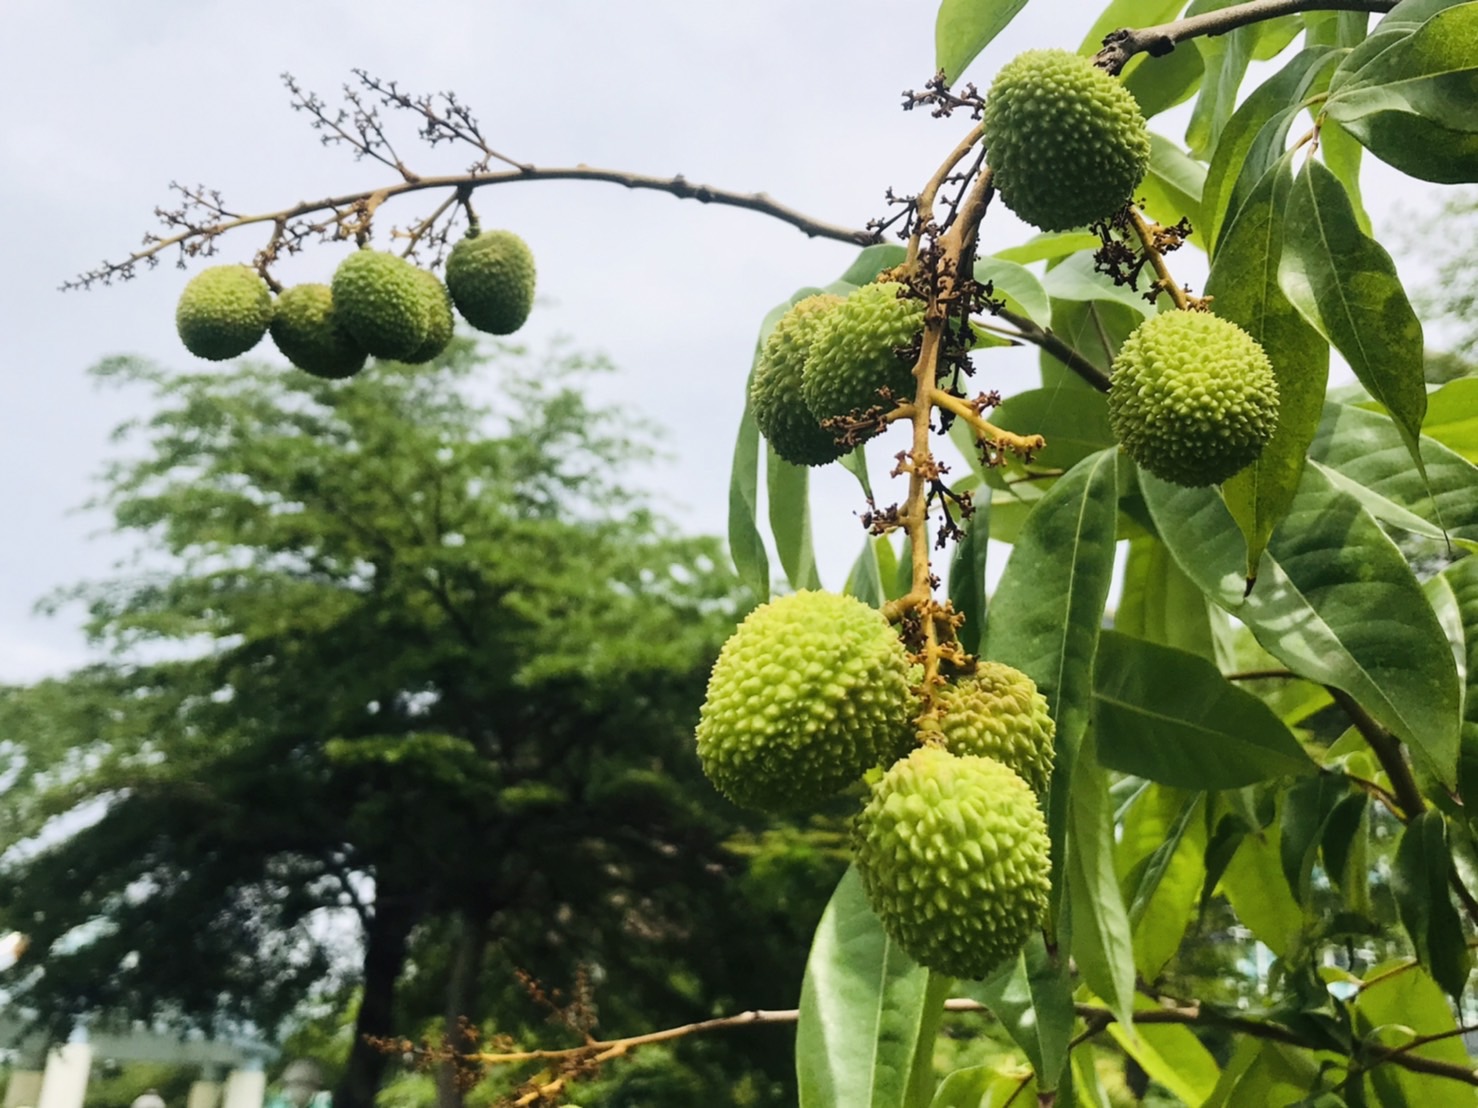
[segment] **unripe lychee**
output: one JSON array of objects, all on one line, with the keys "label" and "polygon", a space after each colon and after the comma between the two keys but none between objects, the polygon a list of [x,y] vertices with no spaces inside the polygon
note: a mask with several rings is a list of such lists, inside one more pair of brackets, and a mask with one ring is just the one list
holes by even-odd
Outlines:
[{"label": "unripe lychee", "polygon": [[1053,765],[1055,728],[1046,700],[1030,677],[1005,664],[981,661],[973,672],[937,689],[938,733],[944,748],[957,755],[976,755],[994,758],[1018,773],[1039,797],[1045,793]]},{"label": "unripe lychee", "polygon": [[817,294],[797,302],[780,319],[763,346],[750,387],[751,408],[757,426],[777,455],[796,465],[816,466],[832,462],[850,449],[821,427],[802,397],[801,385],[804,366],[821,323],[844,299],[830,294]]},{"label": "unripe lychee", "polygon": [[892,766],[874,787],[869,801],[854,823],[852,838],[855,863],[869,901],[888,935],[919,964],[956,977],[981,978],[1012,957],[1042,921],[1049,897],[1050,848],[1043,812],[1029,786],[1012,770],[994,759],[972,755],[958,756],[938,747],[922,746]]},{"label": "unripe lychee", "polygon": [[1044,231],[1064,231],[1107,218],[1129,201],[1148,168],[1150,145],[1146,122],[1132,94],[1120,82],[1086,58],[1057,49],[1027,51],[1009,62],[997,75],[986,98],[981,131],[994,184],[1006,206],[1024,221]]},{"label": "unripe lychee", "polygon": [[1126,339],[1115,361],[1108,401],[1110,424],[1125,452],[1147,471],[1167,481],[1190,487],[1218,484],[1252,463],[1272,436],[1278,423],[1278,387],[1272,366],[1261,346],[1237,325],[1205,312],[1172,310],[1145,321]]},{"label": "unripe lychee", "polygon": [[361,347],[376,358],[403,359],[416,353],[427,338],[427,316],[425,287],[414,265],[393,254],[361,248],[342,261],[333,275],[331,290],[336,315]]},{"label": "unripe lychee", "polygon": [[368,356],[343,326],[334,312],[332,294],[328,284],[308,283],[288,288],[277,297],[270,326],[270,333],[277,348],[294,366],[318,377],[336,379],[352,376],[363,368]]},{"label": "unripe lychee", "polygon": [[442,281],[430,272],[417,268],[416,272],[423,291],[427,330],[426,337],[419,348],[401,360],[409,364],[423,364],[437,357],[446,349],[453,335],[455,322],[452,313],[452,305],[448,291]]},{"label": "unripe lychee", "polygon": [[716,787],[737,804],[776,812],[814,806],[861,778],[868,769],[897,759],[911,744],[911,718],[918,708],[909,686],[909,657],[896,632],[881,613],[852,597],[817,591],[803,591],[768,602],[751,612],[724,645],[711,674],[697,729],[697,748],[703,768]]},{"label": "unripe lychee", "polygon": [[446,283],[456,308],[474,328],[497,335],[506,335],[517,331],[528,317],[533,301],[536,275],[533,255],[522,238],[508,230],[494,230],[461,239],[453,248],[446,262]]},{"label": "unripe lychee", "polygon": [[866,285],[852,292],[841,305],[826,314],[818,326],[802,371],[802,395],[813,416],[819,421],[880,408],[886,410],[913,399],[915,382],[912,372],[914,359],[908,352],[914,349],[923,327],[925,304],[917,298],[900,296],[905,287],[896,281]]},{"label": "unripe lychee", "polygon": [[272,299],[266,282],[255,270],[243,265],[221,265],[205,269],[187,283],[177,304],[176,317],[177,332],[188,350],[199,357],[211,360],[223,360],[235,357],[253,348],[266,332],[273,313]]}]

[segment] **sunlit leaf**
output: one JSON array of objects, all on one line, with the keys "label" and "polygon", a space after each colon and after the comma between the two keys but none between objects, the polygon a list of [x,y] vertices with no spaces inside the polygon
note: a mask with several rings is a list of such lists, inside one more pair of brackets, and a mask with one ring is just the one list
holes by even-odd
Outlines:
[{"label": "sunlit leaf", "polygon": [[942,0],[937,15],[935,32],[936,54],[936,69],[943,70],[948,81],[955,82],[970,63],[1009,23],[1026,4],[1028,0]]}]

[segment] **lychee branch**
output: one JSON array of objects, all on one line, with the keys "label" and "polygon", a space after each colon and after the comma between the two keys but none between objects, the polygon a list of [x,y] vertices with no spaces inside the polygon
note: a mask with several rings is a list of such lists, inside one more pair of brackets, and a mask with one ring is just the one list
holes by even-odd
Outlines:
[{"label": "lychee branch", "polygon": [[981,127],[977,123],[939,167],[915,200],[915,217],[913,230],[908,243],[906,264],[912,263],[917,259],[921,241],[926,229],[933,221],[933,206],[938,193],[956,167],[981,140]]},{"label": "lychee branch", "polygon": [[[1151,299],[1157,290],[1167,291],[1178,309],[1189,310],[1198,306],[1175,279],[1169,269],[1164,257],[1166,247],[1158,224],[1153,226],[1133,204],[1127,208],[1129,221],[1141,243],[1146,256],[1158,276],[1151,294]],[[1169,245],[1180,245],[1177,240]]]},{"label": "lychee branch", "polygon": [[930,396],[934,404],[951,412],[966,422],[975,432],[978,440],[994,452],[1010,452],[1027,459],[1045,446],[1045,439],[1040,434],[1023,436],[996,426],[984,419],[975,405],[936,387]]},{"label": "lychee branch", "polygon": [[1384,13],[1394,9],[1398,0],[1252,0],[1248,2],[1142,29],[1119,29],[1106,36],[1103,47],[1094,58],[1094,63],[1116,76],[1134,55],[1141,53],[1162,56],[1173,51],[1178,44],[1197,37],[1225,34],[1242,26],[1308,11],[1347,11],[1371,13]]}]

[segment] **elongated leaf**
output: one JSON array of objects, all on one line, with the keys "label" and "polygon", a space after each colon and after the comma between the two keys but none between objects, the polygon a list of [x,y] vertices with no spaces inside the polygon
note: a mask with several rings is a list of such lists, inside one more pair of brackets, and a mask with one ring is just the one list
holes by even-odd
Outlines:
[{"label": "elongated leaf", "polygon": [[1334,89],[1323,109],[1333,118],[1347,124],[1373,113],[1393,111],[1427,118],[1459,131],[1478,132],[1478,3],[1463,3],[1435,14],[1413,33],[1373,57]]},{"label": "elongated leaf", "polygon": [[1408,175],[1433,183],[1454,184],[1478,182],[1478,134],[1445,126],[1440,122],[1404,112],[1380,112],[1370,114],[1344,124],[1346,130],[1377,158]]},{"label": "elongated leaf", "polygon": [[956,612],[964,616],[964,622],[957,634],[965,651],[977,654],[984,636],[987,607],[985,576],[988,549],[991,490],[983,486],[973,493],[973,514],[965,524],[966,536],[956,544],[951,560],[948,583],[950,599]]},{"label": "elongated leaf", "polygon": [[[1187,145],[1194,156],[1204,159],[1209,158],[1234,110],[1237,92],[1241,85],[1249,63],[1255,38],[1254,27],[1241,27],[1223,35],[1194,39],[1194,45],[1202,55],[1205,71],[1186,134]],[[1211,4],[1200,7],[1214,7],[1219,5]]]},{"label": "elongated leaf", "polygon": [[936,20],[936,69],[943,70],[947,80],[954,83],[971,62],[1009,23],[1026,4],[1028,0],[942,0]]},{"label": "elongated leaf", "polygon": [[[1350,1011],[1356,1030],[1364,1039],[1429,1060],[1465,1067],[1472,1065],[1450,1009],[1440,988],[1424,970],[1393,963],[1372,967],[1363,986],[1351,1002]],[[1465,1108],[1472,1103],[1472,1091],[1450,1080],[1414,1072],[1396,1065],[1376,1066],[1368,1073],[1373,1104],[1421,1105],[1425,1108]],[[1428,1041],[1413,1046],[1417,1037]]]},{"label": "elongated leaf", "polygon": [[1287,297],[1315,328],[1339,349],[1366,390],[1391,413],[1419,469],[1422,464],[1416,441],[1426,409],[1422,328],[1404,292],[1393,261],[1381,246],[1361,232],[1344,188],[1320,162],[1309,161],[1296,179],[1288,201],[1285,246],[1279,268],[1279,283]]},{"label": "elongated leaf", "polygon": [[864,445],[859,445],[847,453],[841,456],[839,463],[857,478],[863,495],[869,500],[874,499],[873,493],[868,472]]},{"label": "elongated leaf", "polygon": [[1304,907],[1312,909],[1312,870],[1327,822],[1338,803],[1348,796],[1353,786],[1343,774],[1322,774],[1313,778],[1295,782],[1287,791],[1282,809],[1280,857],[1285,878],[1296,900]]},{"label": "elongated leaf", "polygon": [[1060,258],[1080,251],[1098,249],[1100,242],[1095,234],[1084,232],[1042,233],[1020,246],[1006,248],[995,252],[991,257],[1024,265],[1037,261]]},{"label": "elongated leaf", "polygon": [[[1188,1027],[1138,1025],[1132,1034],[1122,1025],[1114,1024],[1108,1029],[1114,1039],[1150,1076],[1186,1104],[1197,1105],[1204,1103],[1215,1088],[1221,1072],[1213,1056]],[[1142,1007],[1148,1008],[1152,1004],[1144,1003]]]},{"label": "elongated leaf", "polygon": [[758,509],[758,463],[761,437],[747,400],[736,439],[730,478],[728,524],[730,553],[741,581],[758,597],[767,598],[770,594],[769,563],[763,540],[757,525]]},{"label": "elongated leaf", "polygon": [[1415,947],[1419,961],[1446,993],[1460,1002],[1472,965],[1460,919],[1450,897],[1448,886],[1451,862],[1441,813],[1429,809],[1407,824],[1398,847],[1391,875],[1391,886],[1403,924]]},{"label": "elongated leaf", "polygon": [[1225,507],[1210,489],[1180,489],[1141,473],[1141,488],[1160,535],[1180,565],[1202,588],[1207,596],[1247,624],[1263,647],[1304,678],[1344,689],[1408,743],[1438,779],[1451,785],[1456,770],[1458,693],[1456,668],[1436,617],[1401,554],[1354,498],[1335,489],[1321,473],[1308,469],[1284,527],[1277,532],[1262,559],[1257,587],[1244,600],[1239,569],[1241,541]]},{"label": "elongated leaf", "polygon": [[1059,480],[1034,508],[1022,528],[991,604],[984,656],[1017,667],[1033,679],[1047,700],[1056,725],[1056,753],[1048,815],[1054,867],[1053,912],[1061,906],[1061,873],[1071,777],[1078,747],[1091,713],[1092,664],[1113,569],[1117,486],[1115,450],[1090,456]]},{"label": "elongated leaf", "polygon": [[1210,661],[1192,654],[1107,631],[1101,635],[1094,670],[1094,714],[1100,762],[1107,767],[1177,787],[1201,790],[1231,789],[1285,776],[1315,773],[1317,768],[1273,711],[1258,698],[1225,680]]},{"label": "elongated leaf", "polygon": [[1373,224],[1363,202],[1360,178],[1364,149],[1345,128],[1333,120],[1325,119],[1320,130],[1320,146],[1325,164],[1340,182],[1351,202],[1358,225],[1363,234],[1374,237]]},{"label": "elongated leaf", "polygon": [[1287,158],[1270,168],[1253,191],[1218,246],[1207,285],[1217,314],[1239,325],[1261,344],[1272,364],[1279,387],[1279,417],[1273,437],[1253,463],[1223,484],[1227,506],[1243,535],[1246,547],[1246,578],[1255,580],[1256,566],[1273,533],[1289,509],[1301,479],[1305,455],[1317,427],[1326,387],[1329,355],[1328,345],[1304,320],[1280,290],[1276,280],[1286,232],[1285,205],[1292,178]]},{"label": "elongated leaf", "polygon": [[821,584],[815,561],[810,524],[808,470],[783,460],[771,450],[767,450],[767,495],[769,519],[780,562],[792,589],[818,589]]},{"label": "elongated leaf", "polygon": [[906,257],[906,250],[897,244],[875,244],[863,248],[857,257],[839,279],[840,282],[854,286],[860,286],[871,282],[882,271],[900,264]]},{"label": "elongated leaf", "polygon": [[1454,563],[1428,583],[1428,595],[1440,595],[1441,601],[1434,604],[1443,620],[1463,686],[1459,788],[1468,812],[1473,812],[1474,798],[1478,798],[1478,557],[1470,557]]},{"label": "elongated leaf", "polygon": [[[1114,827],[1106,775],[1097,758],[1092,730],[1082,739],[1081,754],[1071,776],[1071,801],[1067,817],[1066,862],[1072,954],[1086,984],[1108,1004],[1119,1020],[1127,1025],[1134,1001],[1135,964],[1132,931],[1114,867]],[[1052,789],[1059,788],[1055,772]]]},{"label": "elongated leaf", "polygon": [[1472,463],[1478,464],[1478,377],[1469,377],[1449,382],[1429,397],[1428,410],[1423,432]]},{"label": "elongated leaf", "polygon": [[1212,612],[1200,590],[1178,566],[1163,544],[1149,536],[1131,541],[1123,579],[1120,601],[1114,616],[1114,629],[1131,636],[1196,654],[1210,661],[1216,661],[1216,633],[1212,625]]},{"label": "elongated leaf", "polygon": [[[1104,301],[1081,301],[1053,298],[1053,331],[1090,363],[1107,373],[1124,340],[1144,319],[1139,310],[1120,303]],[[1039,358],[1043,386],[1049,388],[1070,387],[1085,391],[1098,391],[1044,349]]]},{"label": "elongated leaf", "polygon": [[[1124,817],[1116,854],[1125,894],[1134,939],[1136,971],[1143,980],[1154,981],[1177,949],[1195,915],[1206,874],[1204,859],[1207,841],[1205,793],[1187,793],[1151,783],[1142,791]],[[1124,865],[1126,855],[1138,856],[1131,868]]]},{"label": "elongated leaf", "polygon": [[1114,445],[1116,441],[1108,420],[1107,405],[1104,395],[1093,390],[1060,387],[1029,390],[1013,395],[991,413],[991,421],[1001,428],[1024,434],[1041,433],[1048,443],[1034,458],[1034,467],[1041,469],[1070,469],[1085,457]]},{"label": "elongated leaf", "polygon": [[1057,1088],[1068,1059],[1075,1018],[1071,979],[1066,966],[1048,953],[1040,935],[1035,935],[1006,970],[978,983],[965,986],[964,993],[985,1004],[1026,1055],[1036,1074],[1040,1089],[1049,1090]]},{"label": "elongated leaf", "polygon": [[1324,45],[1340,47],[1354,47],[1366,38],[1370,15],[1364,12],[1305,12],[1303,19],[1306,29],[1306,37],[1309,45]]},{"label": "elongated leaf", "polygon": [[818,925],[803,982],[796,1042],[797,1073],[801,1108],[900,1108],[916,1095],[920,1066],[927,1066],[949,979],[931,981],[932,974],[912,962],[887,937],[868,904],[855,870],[848,868]]},{"label": "elongated leaf", "polygon": [[1176,49],[1166,56],[1154,57],[1143,55],[1131,61],[1124,74],[1124,85],[1136,99],[1144,116],[1148,119],[1191,98],[1198,90],[1205,74],[1205,61],[1198,49]]},{"label": "elongated leaf", "polygon": [[885,601],[882,579],[874,540],[870,538],[864,541],[863,547],[850,571],[844,591],[871,606],[880,608]]},{"label": "elongated leaf", "polygon": [[984,1065],[957,1070],[945,1078],[929,1108],[1003,1108],[1007,1105],[1028,1105],[1039,1102],[1037,1090],[1030,1071],[1015,1072],[993,1065]]},{"label": "elongated leaf", "polygon": [[[1144,200],[1144,209],[1156,220],[1167,225],[1173,225],[1183,218],[1188,220],[1193,230],[1203,225],[1202,196],[1207,167],[1192,158],[1174,142],[1151,133],[1151,157],[1148,171],[1136,194]],[[1193,235],[1189,240],[1193,245],[1206,246],[1204,236]]]},{"label": "elongated leaf", "polygon": [[1300,946],[1305,916],[1283,877],[1281,865],[1279,824],[1275,822],[1267,828],[1244,836],[1221,877],[1220,888],[1241,920],[1259,940],[1280,957],[1289,957]]},{"label": "elongated leaf", "polygon": [[1430,537],[1441,537],[1444,532],[1460,538],[1478,539],[1478,467],[1425,435],[1419,440],[1428,475],[1425,482],[1411,466],[1402,437],[1383,415],[1358,407],[1330,404],[1325,407],[1309,456],[1336,472],[1376,518]]},{"label": "elongated leaf", "polygon": [[1021,264],[998,257],[984,257],[976,262],[974,272],[977,281],[992,283],[992,299],[1003,300],[1011,312],[1023,315],[1044,327],[1049,324],[1051,316],[1050,300],[1039,279]]},{"label": "elongated leaf", "polygon": [[1077,50],[1080,55],[1092,56],[1102,48],[1104,38],[1109,32],[1120,29],[1150,26],[1169,21],[1185,6],[1185,0],[1110,0],[1085,34]]},{"label": "elongated leaf", "polygon": [[1108,301],[1128,307],[1144,318],[1156,313],[1157,308],[1144,298],[1143,290],[1137,292],[1125,286],[1117,285],[1103,274],[1095,271],[1092,255],[1086,252],[1072,255],[1046,272],[1042,284],[1052,299]]}]

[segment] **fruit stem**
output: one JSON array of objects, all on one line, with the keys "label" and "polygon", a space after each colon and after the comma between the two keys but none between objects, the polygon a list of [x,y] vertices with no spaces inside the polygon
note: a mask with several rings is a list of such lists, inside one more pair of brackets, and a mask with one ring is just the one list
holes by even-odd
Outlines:
[{"label": "fruit stem", "polygon": [[1020,455],[1025,461],[1030,461],[1031,455],[1045,447],[1045,439],[1040,434],[1024,436],[997,427],[982,417],[978,406],[935,387],[931,395],[932,402],[937,406],[948,410],[966,422],[975,431],[978,442],[997,456],[1006,451]]},{"label": "fruit stem", "polygon": [[1157,276],[1156,287],[1169,293],[1177,308],[1181,310],[1193,310],[1197,306],[1173,277],[1165,261],[1163,253],[1158,244],[1158,225],[1149,223],[1137,207],[1130,205],[1128,211],[1130,221]]},{"label": "fruit stem", "polygon": [[916,199],[914,227],[908,243],[905,265],[911,267],[917,259],[924,232],[933,219],[933,206],[938,192],[956,166],[980,141],[983,124],[977,123],[937,169]]}]

